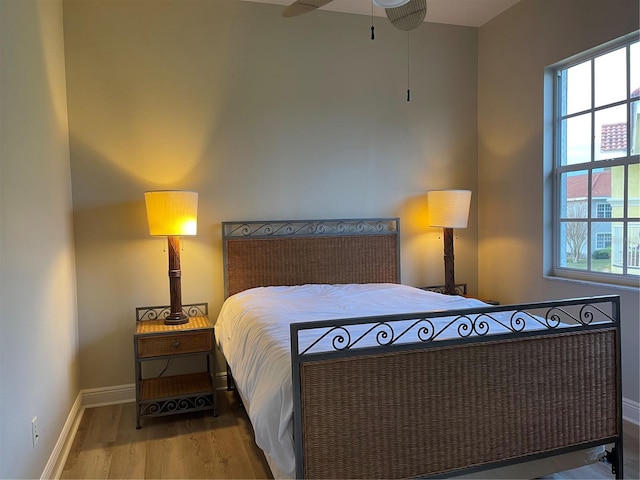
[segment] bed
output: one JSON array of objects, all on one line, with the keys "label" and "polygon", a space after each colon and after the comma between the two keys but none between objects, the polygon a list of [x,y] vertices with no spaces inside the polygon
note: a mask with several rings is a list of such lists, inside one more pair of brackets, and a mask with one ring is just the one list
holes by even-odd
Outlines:
[{"label": "bed", "polygon": [[561,300],[522,305],[489,305],[474,299],[429,292],[400,283],[399,222],[397,218],[335,220],[224,222],[222,226],[226,299],[216,323],[216,341],[227,361],[228,385],[237,388],[253,426],[257,445],[264,451],[275,478],[394,478],[423,477],[532,478],[576,467],[605,458],[612,463],[612,474],[622,479],[622,419],[620,363],[619,297],[609,296]]}]

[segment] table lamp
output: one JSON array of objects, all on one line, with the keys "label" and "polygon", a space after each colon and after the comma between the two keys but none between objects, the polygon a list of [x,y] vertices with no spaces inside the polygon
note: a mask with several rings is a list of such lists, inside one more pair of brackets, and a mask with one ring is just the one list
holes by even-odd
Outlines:
[{"label": "table lamp", "polygon": [[197,208],[198,196],[197,192],[164,190],[144,192],[149,230],[150,236],[167,236],[168,242],[168,252],[170,299],[170,312],[165,318],[164,323],[168,325],[175,325],[187,323],[189,318],[182,310],[180,252],[180,237],[197,235]]},{"label": "table lamp", "polygon": [[444,250],[445,286],[444,294],[455,295],[453,228],[466,228],[467,226],[471,195],[471,191],[467,190],[441,190],[427,192],[429,215],[429,226],[443,228]]}]

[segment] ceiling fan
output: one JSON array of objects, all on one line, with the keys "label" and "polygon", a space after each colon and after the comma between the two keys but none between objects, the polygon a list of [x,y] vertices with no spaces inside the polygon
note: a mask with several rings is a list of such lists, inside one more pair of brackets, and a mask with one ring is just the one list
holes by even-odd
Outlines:
[{"label": "ceiling fan", "polygon": [[[426,15],[426,0],[372,0],[373,4],[384,9],[387,17],[394,27],[407,31],[417,28],[423,22]],[[283,17],[290,17],[305,14],[330,3],[333,0],[297,0],[285,8],[283,12]]]},{"label": "ceiling fan", "polygon": [[[422,24],[426,15],[426,0],[372,0],[372,4],[385,9],[386,16],[394,27],[407,32],[416,28]],[[331,2],[333,0],[296,0],[283,11],[283,17],[289,17],[301,15],[310,12]],[[409,66],[407,69],[407,101],[410,101],[409,74]],[[373,11],[372,14],[371,39],[375,39],[373,21]]]}]

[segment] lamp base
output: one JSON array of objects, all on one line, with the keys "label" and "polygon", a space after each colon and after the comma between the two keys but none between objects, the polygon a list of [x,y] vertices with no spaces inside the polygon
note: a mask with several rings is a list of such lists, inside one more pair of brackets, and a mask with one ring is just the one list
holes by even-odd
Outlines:
[{"label": "lamp base", "polygon": [[456,295],[454,272],[454,247],[453,228],[443,228],[444,250],[445,287],[444,293],[448,295]]},{"label": "lamp base", "polygon": [[184,324],[189,322],[189,317],[183,313],[178,313],[180,314],[171,314],[166,317],[165,316],[164,323],[166,325],[179,325]]},{"label": "lamp base", "polygon": [[188,323],[189,319],[182,309],[181,282],[180,257],[180,237],[176,236],[168,236],[168,258],[169,270],[168,274],[169,278],[170,302],[170,313],[165,318],[164,325],[179,325]]}]

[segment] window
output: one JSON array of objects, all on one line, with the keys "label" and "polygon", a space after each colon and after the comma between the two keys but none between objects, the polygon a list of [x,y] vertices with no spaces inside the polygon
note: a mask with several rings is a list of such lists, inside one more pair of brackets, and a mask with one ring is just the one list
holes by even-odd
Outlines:
[{"label": "window", "polygon": [[[611,247],[611,233],[598,233],[596,239],[596,248],[599,249],[607,249]],[[598,253],[594,254],[595,255]]]},{"label": "window", "polygon": [[595,50],[553,67],[554,81],[554,193],[554,273],[558,276],[622,284],[637,285],[640,273],[640,45],[637,33],[613,44]]},{"label": "window", "polygon": [[611,218],[611,210],[612,212],[611,205],[608,203],[597,203],[596,208],[597,218]]}]

